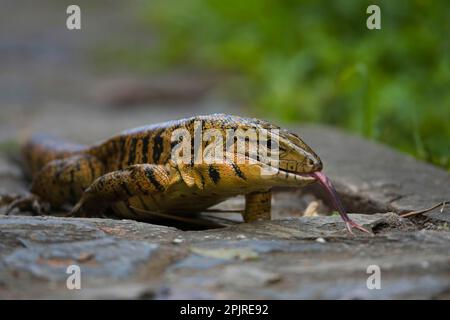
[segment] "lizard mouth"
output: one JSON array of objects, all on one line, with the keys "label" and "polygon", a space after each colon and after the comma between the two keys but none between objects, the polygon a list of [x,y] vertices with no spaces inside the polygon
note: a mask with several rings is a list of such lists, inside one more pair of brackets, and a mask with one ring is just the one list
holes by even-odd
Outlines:
[{"label": "lizard mouth", "polygon": [[287,176],[291,177],[296,176],[298,180],[307,180],[313,182],[318,181],[318,179],[315,175],[316,171],[308,172],[301,172],[293,170],[290,170],[286,168],[278,168],[278,170],[277,170],[280,174],[284,174]]},{"label": "lizard mouth", "polygon": [[291,170],[281,168],[277,168],[272,171],[274,173],[282,179],[285,180],[292,181],[296,181],[300,183],[303,182],[307,184],[317,181],[317,178],[312,175],[312,173],[302,173]]}]

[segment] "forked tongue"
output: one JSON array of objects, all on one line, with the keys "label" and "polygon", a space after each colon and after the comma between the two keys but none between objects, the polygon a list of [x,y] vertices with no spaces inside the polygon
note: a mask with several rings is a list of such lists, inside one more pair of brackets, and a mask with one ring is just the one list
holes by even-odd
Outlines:
[{"label": "forked tongue", "polygon": [[335,189],[331,183],[327,176],[326,176],[321,172],[314,172],[310,174],[310,175],[317,179],[317,180],[325,189],[336,210],[338,211],[341,217],[345,221],[347,230],[353,235],[352,228],[353,227],[367,233],[372,233],[366,229],[349,218]]}]

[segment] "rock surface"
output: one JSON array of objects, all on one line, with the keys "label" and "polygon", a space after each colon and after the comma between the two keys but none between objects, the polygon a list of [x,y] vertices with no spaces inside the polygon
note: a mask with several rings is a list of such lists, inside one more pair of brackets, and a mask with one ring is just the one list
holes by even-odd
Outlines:
[{"label": "rock surface", "polygon": [[[341,220],[336,216],[295,218],[245,224],[205,231],[182,231],[174,228],[124,220],[13,216],[0,218],[1,241],[0,262],[0,298],[87,298],[228,299],[323,299],[362,298],[448,298],[450,287],[450,233],[446,231],[420,230],[408,220],[399,218],[394,213],[366,215],[352,215],[355,220],[374,231],[374,236],[362,234],[352,237],[347,234]],[[81,268],[81,290],[70,290],[66,288],[67,268],[72,264]],[[369,265],[378,265],[381,271],[381,290],[369,290],[366,285]]]},{"label": "rock surface", "polygon": [[[316,149],[324,162],[325,170],[334,181],[339,192],[347,199],[346,204],[350,211],[357,212],[376,212],[393,211],[398,213],[426,209],[444,201],[450,201],[450,174],[443,170],[417,160],[386,147],[343,132],[338,130],[322,126],[306,126],[300,129],[296,129],[312,147]],[[450,205],[445,207],[443,211],[435,210],[426,216],[443,221],[450,222]]]}]

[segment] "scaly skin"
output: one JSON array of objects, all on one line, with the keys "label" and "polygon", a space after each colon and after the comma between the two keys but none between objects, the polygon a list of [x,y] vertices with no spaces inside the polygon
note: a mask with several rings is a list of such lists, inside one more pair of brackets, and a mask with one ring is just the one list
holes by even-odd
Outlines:
[{"label": "scaly skin", "polygon": [[[34,137],[23,148],[24,158],[29,172],[33,179],[31,191],[34,196],[56,207],[66,204],[76,204],[71,212],[72,216],[98,216],[108,208],[112,208],[115,216],[140,220],[147,220],[154,217],[152,213],[162,213],[172,215],[184,215],[202,211],[233,196],[242,194],[246,196],[246,205],[243,215],[245,221],[264,220],[270,219],[271,188],[278,186],[304,186],[317,180],[308,174],[320,171],[323,167],[320,158],[296,135],[279,128],[265,121],[222,114],[195,117],[143,127],[127,131],[101,143],[89,147],[57,141],[41,136]],[[271,176],[261,176],[263,164],[256,159],[250,164],[248,152],[242,155],[248,162],[241,164],[237,162],[238,153],[220,163],[202,163],[184,164],[172,159],[172,135],[174,130],[184,128],[194,137],[195,127],[200,122],[203,130],[216,128],[225,138],[227,129],[246,129],[264,130],[279,129],[279,168]],[[209,142],[203,142],[202,146],[205,153]],[[274,140],[274,135],[269,132],[268,139]]]}]

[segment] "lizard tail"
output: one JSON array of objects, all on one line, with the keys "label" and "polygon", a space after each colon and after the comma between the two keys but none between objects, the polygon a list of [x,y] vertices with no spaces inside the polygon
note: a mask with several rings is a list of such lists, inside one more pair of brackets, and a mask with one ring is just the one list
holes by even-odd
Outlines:
[{"label": "lizard tail", "polygon": [[69,142],[47,134],[40,134],[33,134],[22,146],[22,155],[24,160],[24,164],[27,171],[32,177],[44,166],[49,162],[56,159],[66,158],[67,157],[78,153],[86,149],[86,146]]}]

